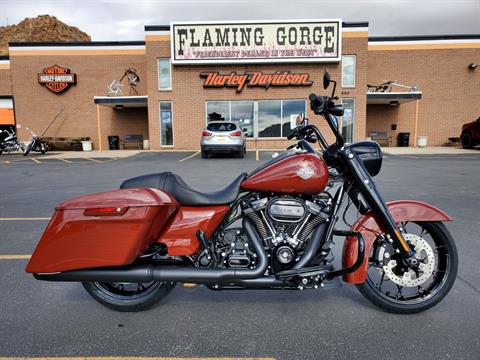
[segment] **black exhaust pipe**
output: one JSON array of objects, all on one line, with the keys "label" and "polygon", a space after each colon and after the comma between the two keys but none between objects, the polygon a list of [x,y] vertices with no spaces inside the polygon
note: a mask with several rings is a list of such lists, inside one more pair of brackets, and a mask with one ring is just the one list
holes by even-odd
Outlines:
[{"label": "black exhaust pipe", "polygon": [[235,269],[190,268],[180,267],[144,265],[140,264],[118,267],[101,268],[78,270],[56,273],[38,273],[34,274],[35,278],[40,280],[55,281],[71,281],[76,282],[80,281],[113,282],[140,282],[163,281],[197,283],[208,283],[231,282],[236,280],[253,279],[258,278],[263,276],[267,268],[268,260],[260,238],[251,223],[248,219],[244,219],[243,226],[249,239],[253,245],[257,255],[256,262],[256,267],[253,269]]}]

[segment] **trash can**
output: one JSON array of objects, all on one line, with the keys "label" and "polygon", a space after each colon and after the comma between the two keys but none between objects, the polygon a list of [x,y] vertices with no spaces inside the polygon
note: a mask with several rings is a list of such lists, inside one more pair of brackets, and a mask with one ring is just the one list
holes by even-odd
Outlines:
[{"label": "trash can", "polygon": [[406,132],[402,132],[398,134],[398,146],[401,147],[408,147],[409,145],[409,141],[410,133]]},{"label": "trash can", "polygon": [[427,136],[418,136],[417,139],[417,146],[420,147],[425,147],[427,146],[428,138]]},{"label": "trash can", "polygon": [[149,145],[149,141],[148,139],[144,139],[143,142],[143,150],[149,150],[150,146]]},{"label": "trash can", "polygon": [[110,150],[118,150],[120,149],[119,140],[119,136],[108,136],[109,151]]},{"label": "trash can", "polygon": [[81,141],[82,146],[82,150],[85,151],[92,151],[92,141]]}]

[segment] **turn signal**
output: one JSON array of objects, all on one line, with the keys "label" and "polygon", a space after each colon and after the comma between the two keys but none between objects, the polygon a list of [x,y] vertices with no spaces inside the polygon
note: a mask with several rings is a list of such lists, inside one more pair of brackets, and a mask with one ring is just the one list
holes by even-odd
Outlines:
[{"label": "turn signal", "polygon": [[232,136],[236,136],[235,137],[241,136],[242,132],[240,131],[236,131],[229,134]]},{"label": "turn signal", "polygon": [[102,208],[88,208],[84,210],[84,215],[87,216],[121,216],[127,212],[128,208],[129,207],[104,207]]},{"label": "turn signal", "polygon": [[207,137],[212,136],[212,133],[208,131],[203,131],[202,134],[202,136],[206,136]]}]

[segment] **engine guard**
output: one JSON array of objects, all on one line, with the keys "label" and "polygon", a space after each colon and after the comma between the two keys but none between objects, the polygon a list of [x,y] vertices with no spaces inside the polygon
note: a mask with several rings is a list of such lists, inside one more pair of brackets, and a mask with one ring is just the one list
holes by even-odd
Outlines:
[{"label": "engine guard", "polygon": [[[388,201],[387,206],[397,224],[407,221],[453,221],[454,219],[441,210],[429,204],[412,200],[398,200],[389,202]],[[348,283],[357,284],[365,282],[367,275],[368,260],[371,252],[372,247],[377,237],[377,234],[383,232],[370,211],[363,216],[352,226],[351,230],[362,233],[365,243],[365,257],[362,264],[356,271],[344,275],[343,280]],[[356,262],[358,251],[358,240],[354,237],[347,237],[344,244],[342,258],[343,268],[351,267]]]}]

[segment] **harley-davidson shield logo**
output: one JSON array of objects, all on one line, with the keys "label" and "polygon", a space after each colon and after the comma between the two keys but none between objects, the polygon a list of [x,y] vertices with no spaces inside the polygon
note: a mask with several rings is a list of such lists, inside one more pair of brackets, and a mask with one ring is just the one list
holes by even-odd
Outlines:
[{"label": "harley-davidson shield logo", "polygon": [[57,94],[61,93],[67,89],[73,84],[76,84],[76,74],[71,73],[71,69],[61,67],[57,65],[53,65],[53,66],[43,69],[43,73],[38,73],[38,80],[39,84],[44,84],[48,89]]},{"label": "harley-davidson shield logo", "polygon": [[303,179],[306,180],[314,176],[315,172],[314,170],[308,162],[303,162],[299,167],[296,173],[297,175],[298,176]]}]

